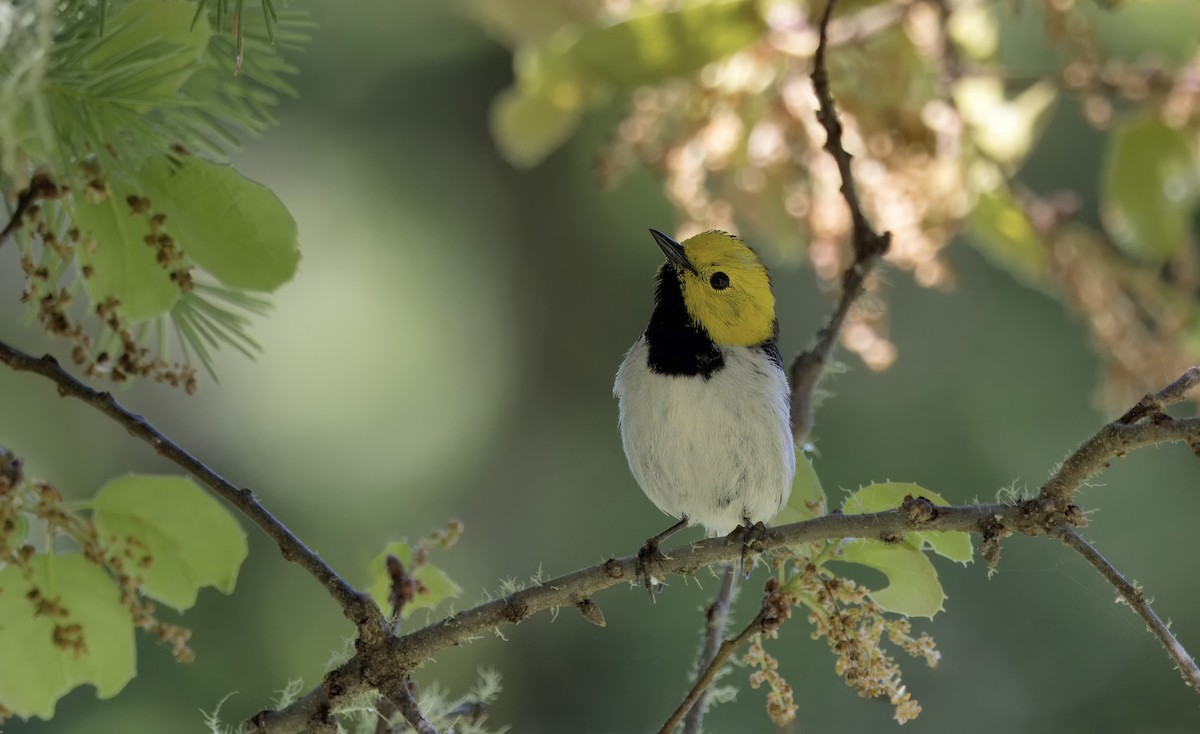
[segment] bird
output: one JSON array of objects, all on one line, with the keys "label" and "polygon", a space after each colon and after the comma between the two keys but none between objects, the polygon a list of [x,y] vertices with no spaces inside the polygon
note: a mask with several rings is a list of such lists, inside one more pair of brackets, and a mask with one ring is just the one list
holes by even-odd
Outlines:
[{"label": "bird", "polygon": [[679,522],[648,540],[638,553],[638,576],[654,594],[647,564],[660,555],[659,543],[688,525],[701,525],[710,537],[762,528],[788,500],[797,462],[790,424],[790,395],[778,345],[778,325],[769,273],[757,255],[738,237],[720,230],[705,231],[680,242],[655,229],[649,230],[666,259],[658,271],[653,310],[647,328],[626,353],[616,375],[613,393],[618,401],[619,427],[625,456],[637,484],[656,507]]}]

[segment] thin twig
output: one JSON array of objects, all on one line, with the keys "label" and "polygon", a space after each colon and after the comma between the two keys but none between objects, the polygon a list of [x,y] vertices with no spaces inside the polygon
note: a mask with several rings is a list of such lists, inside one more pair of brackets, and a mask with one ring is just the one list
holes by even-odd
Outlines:
[{"label": "thin twig", "polygon": [[[702,674],[710,667],[718,654],[723,638],[729,611],[736,589],[739,563],[731,563],[726,566],[720,587],[712,604],[707,607],[705,614],[705,637],[697,665],[697,687],[700,683]],[[700,734],[711,682],[709,678],[709,683],[699,690],[698,697],[688,711],[684,723],[683,734]]]},{"label": "thin twig", "polygon": [[[1157,434],[1177,421],[1164,412],[1165,407],[1182,402],[1187,392],[1200,384],[1200,367],[1192,367],[1171,384],[1156,393],[1147,395],[1121,417],[1104,426],[1080,446],[1066,459],[1041,488],[1041,496],[1062,508],[1069,507],[1074,494],[1093,476],[1107,467],[1111,459],[1124,456],[1129,450],[1147,445],[1139,440],[1146,434]],[[1157,426],[1150,431],[1130,431],[1131,427]],[[1200,442],[1189,440],[1194,450],[1200,449]]]},{"label": "thin twig", "polygon": [[44,173],[33,176],[28,186],[18,194],[17,201],[9,220],[0,232],[0,247],[4,244],[7,240],[23,223],[24,217],[30,206],[44,195],[57,192],[57,188]]},{"label": "thin twig", "polygon": [[250,519],[277,543],[283,557],[298,564],[318,580],[367,640],[386,635],[386,623],[373,601],[366,595],[355,590],[316,553],[309,548],[257,500],[251,490],[237,487],[160,432],[142,416],[132,413],[117,402],[110,393],[95,390],[81,382],[61,367],[52,356],[34,357],[0,341],[0,360],[16,371],[36,373],[56,383],[60,396],[77,398],[106,415],[122,426],[132,435],[145,441],[159,454],[185,470]]},{"label": "thin twig", "polygon": [[375,705],[377,717],[374,734],[394,734],[394,729],[392,723],[392,718],[398,711],[397,707],[386,697],[380,696]]},{"label": "thin twig", "polygon": [[419,734],[438,734],[436,727],[428,721],[420,710],[411,687],[411,679],[406,676],[396,680],[384,682],[380,687],[381,694],[394,704],[406,722]]},{"label": "thin twig", "polygon": [[1145,621],[1149,629],[1159,640],[1177,666],[1186,685],[1200,693],[1200,667],[1151,607],[1141,589],[1127,580],[1089,543],[1081,537],[1075,529],[1064,524],[1060,528],[1057,535],[1062,542],[1074,549],[1116,588],[1122,600]]},{"label": "thin twig", "polygon": [[847,315],[864,290],[867,278],[890,246],[890,232],[877,233],[865,215],[851,169],[852,156],[845,150],[842,141],[842,127],[829,85],[825,56],[828,43],[828,28],[837,0],[830,0],[819,23],[819,42],[814,55],[814,68],[811,76],[819,105],[816,116],[826,131],[827,137],[824,148],[836,161],[842,182],[841,192],[851,214],[854,259],[843,275],[841,299],[824,327],[819,330],[812,346],[797,356],[790,368],[792,429],[798,444],[802,446],[811,434],[817,389],[841,334]]},{"label": "thin twig", "polygon": [[671,734],[687,714],[705,695],[711,686],[717,674],[737,649],[755,634],[762,631],[764,623],[771,609],[764,603],[763,607],[751,622],[737,636],[722,642],[711,660],[685,698],[660,729],[658,734]]}]

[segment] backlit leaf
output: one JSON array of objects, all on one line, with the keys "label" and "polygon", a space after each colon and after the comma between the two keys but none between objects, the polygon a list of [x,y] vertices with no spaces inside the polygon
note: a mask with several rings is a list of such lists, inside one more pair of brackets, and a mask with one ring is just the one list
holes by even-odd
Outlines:
[{"label": "backlit leaf", "polygon": [[129,572],[141,578],[144,593],[180,611],[194,606],[200,587],[213,586],[227,594],[233,591],[239,570],[248,553],[246,533],[225,507],[186,477],[171,476],[128,475],[106,483],[93,501],[94,519],[103,542],[127,547],[134,558]]},{"label": "backlit leaf", "polygon": [[90,300],[100,304],[113,297],[119,301],[121,315],[133,324],[167,312],[179,298],[180,290],[170,279],[168,271],[157,262],[155,250],[144,241],[152,233],[148,215],[133,212],[126,200],[135,190],[110,181],[110,194],[103,202],[89,202],[78,196],[72,219],[83,235],[83,242],[76,250],[80,265],[91,267],[92,275],[84,281]]},{"label": "backlit leaf", "polygon": [[[418,609],[435,607],[445,599],[459,596],[463,590],[439,568],[427,563],[416,571],[413,577],[425,587],[425,592],[417,594],[414,599],[406,604],[402,613],[402,618],[407,618]],[[390,593],[391,589],[391,580],[386,571],[386,560],[389,555],[395,555],[404,566],[407,572],[412,573],[412,551],[408,544],[403,542],[395,542],[388,545],[384,551],[373,559],[369,568],[371,580],[368,592],[386,615],[391,613]]]},{"label": "backlit leaf", "polygon": [[810,457],[798,452],[797,457],[796,473],[787,505],[774,518],[773,525],[780,525],[808,520],[826,513],[827,507],[825,493]]},{"label": "backlit leaf", "polygon": [[864,565],[886,574],[889,583],[886,587],[870,592],[870,598],[884,610],[908,616],[932,617],[943,608],[945,595],[933,565],[923,553],[907,543],[895,543],[891,544],[876,540],[855,540],[844,543],[836,560]]},{"label": "backlit leaf", "polygon": [[609,25],[575,25],[564,28],[543,43],[520,48],[515,55],[516,84],[496,97],[491,110],[491,132],[502,154],[517,167],[532,167],[567,140],[576,130],[588,102],[611,90],[626,90],[693,73],[750,45],[767,31],[755,0],[715,0],[646,12]]},{"label": "backlit leaf", "polygon": [[990,261],[1006,270],[1020,281],[1036,286],[1044,284],[1049,263],[1049,247],[1034,229],[1027,215],[1013,198],[1011,190],[1002,185],[994,190],[979,194],[975,207],[967,219],[967,230],[970,240]]},{"label": "backlit leaf", "polygon": [[1142,260],[1160,262],[1177,253],[1189,240],[1193,216],[1200,201],[1200,164],[1194,144],[1182,131],[1171,128],[1155,117],[1143,117],[1127,121],[1109,135],[1102,201],[1105,225],[1115,242],[1126,252]]},{"label": "backlit leaf", "polygon": [[515,87],[502,91],[493,102],[490,114],[490,127],[492,136],[501,154],[515,167],[526,168],[534,166],[563,144],[577,129],[583,114],[583,102],[581,91],[569,83],[563,82],[554,90],[543,88],[541,92],[525,93]]},{"label": "backlit leaf", "polygon": [[997,76],[968,76],[956,82],[953,93],[958,108],[968,126],[971,139],[992,160],[1005,165],[1008,170],[1014,169],[1023,162],[1044,129],[1057,94],[1055,84],[1045,80],[1033,84],[1011,100],[1006,98],[1001,78]]},{"label": "backlit leaf", "polygon": [[[842,510],[846,514],[862,514],[886,511],[901,506],[906,496],[925,498],[935,505],[950,505],[947,501],[938,494],[912,483],[889,482],[870,484],[860,489],[845,500]],[[951,560],[962,563],[971,562],[973,555],[972,540],[967,532],[944,532],[920,531],[905,534],[904,542],[920,552],[927,548]]]},{"label": "backlit leaf", "polygon": [[[29,559],[28,578],[22,569],[12,564],[0,569],[0,665],[0,704],[20,717],[52,718],[57,700],[77,686],[91,684],[100,698],[115,696],[135,674],[135,642],[130,611],[120,603],[120,590],[106,572],[77,553],[50,556],[38,554]],[[35,600],[27,597],[35,588],[41,599],[55,606],[41,615],[35,614]],[[78,641],[75,645],[55,645],[56,627],[61,639]]]},{"label": "backlit leaf", "polygon": [[155,211],[166,215],[166,229],[189,258],[228,287],[262,291],[274,290],[294,276],[300,258],[296,223],[276,194],[266,187],[244,177],[232,168],[191,157],[175,162],[160,156],[147,162],[140,175],[146,196],[151,199]]},{"label": "backlit leaf", "polygon": [[549,78],[575,77],[583,81],[600,83],[626,89],[662,81],[669,78],[693,73],[750,45],[767,30],[755,0],[717,0],[712,2],[682,4],[671,9],[647,12],[611,25],[570,28],[559,34],[539,53],[539,60]]}]

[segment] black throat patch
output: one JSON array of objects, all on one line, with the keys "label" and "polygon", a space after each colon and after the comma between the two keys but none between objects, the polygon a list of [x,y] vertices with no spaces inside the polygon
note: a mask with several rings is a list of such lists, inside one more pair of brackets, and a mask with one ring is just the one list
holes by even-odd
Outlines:
[{"label": "black throat patch", "polygon": [[667,375],[700,376],[707,379],[724,367],[724,360],[720,350],[704,329],[689,317],[684,302],[679,272],[671,264],[664,264],[659,270],[654,310],[645,333],[649,351],[648,366],[654,372]]}]

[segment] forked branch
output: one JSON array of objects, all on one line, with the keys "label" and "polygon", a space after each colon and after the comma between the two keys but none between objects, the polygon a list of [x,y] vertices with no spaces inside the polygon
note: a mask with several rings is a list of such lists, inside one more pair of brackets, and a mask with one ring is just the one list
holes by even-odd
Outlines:
[{"label": "forked branch", "polygon": [[863,293],[868,277],[890,246],[891,236],[889,232],[877,233],[865,215],[851,169],[852,156],[845,150],[842,141],[842,126],[830,87],[824,56],[828,45],[828,27],[838,0],[829,0],[819,24],[819,42],[814,55],[812,81],[819,105],[816,116],[828,135],[824,148],[836,161],[842,182],[841,191],[851,215],[854,259],[843,275],[840,300],[826,324],[818,332],[812,346],[797,356],[790,368],[792,430],[799,444],[803,444],[811,434],[817,391],[851,308]]}]

